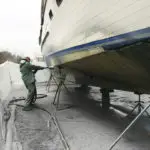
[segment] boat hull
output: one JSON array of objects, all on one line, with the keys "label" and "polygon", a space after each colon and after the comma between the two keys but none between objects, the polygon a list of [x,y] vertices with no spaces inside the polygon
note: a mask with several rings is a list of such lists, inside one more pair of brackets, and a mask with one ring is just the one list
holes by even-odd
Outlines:
[{"label": "boat hull", "polygon": [[82,73],[82,77],[81,75],[79,76],[74,73],[76,80],[77,83],[84,84],[99,86],[103,88],[119,89],[129,91],[136,91],[142,93],[150,93],[150,67],[149,63],[150,59],[150,43],[147,43],[143,44],[139,44],[124,48],[124,49],[117,51],[101,52],[103,53],[93,55],[93,56],[88,57],[80,59],[75,61],[69,62],[63,65],[66,68],[70,68],[79,72]]},{"label": "boat hull", "polygon": [[[41,44],[41,49],[48,66],[61,67],[74,76],[77,83],[98,86],[105,88],[120,89],[130,91],[137,91],[143,93],[150,93],[150,88],[149,84],[150,80],[149,74],[150,48],[149,42],[150,38],[150,16],[149,18],[150,10],[150,1],[148,0],[143,1],[139,0],[115,0],[113,1],[105,0],[86,1],[76,0],[73,6],[71,1],[67,0],[62,1],[62,5],[58,6],[53,0],[43,0],[42,9],[41,34],[40,38]],[[52,12],[49,19],[48,12]]]}]

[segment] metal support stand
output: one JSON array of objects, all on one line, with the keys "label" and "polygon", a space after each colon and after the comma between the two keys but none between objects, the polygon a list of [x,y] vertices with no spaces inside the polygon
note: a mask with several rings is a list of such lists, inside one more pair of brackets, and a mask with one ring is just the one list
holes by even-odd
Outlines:
[{"label": "metal support stand", "polygon": [[[144,109],[143,103],[145,102],[143,101],[141,101],[141,95],[142,93],[135,92],[136,95],[137,93],[138,97],[138,101],[136,101],[137,104],[135,106],[127,116],[130,116],[134,111],[134,109],[135,111],[137,107],[138,111],[138,115],[142,110],[143,109]],[[150,117],[149,113],[146,111],[144,112],[146,113],[148,117]]]},{"label": "metal support stand", "polygon": [[115,146],[124,134],[134,125],[137,120],[141,117],[144,112],[146,112],[146,111],[150,106],[150,104],[146,106],[137,116],[125,129],[113,143],[110,147],[109,150],[112,150],[114,146]]},{"label": "metal support stand", "polygon": [[[51,82],[53,79],[56,84],[57,88],[54,98],[54,99],[52,103],[54,104],[52,105],[56,105],[56,109],[58,109],[59,108],[60,110],[59,105],[60,105],[59,102],[60,99],[59,99],[62,88],[62,85],[66,90],[68,93],[69,91],[65,85],[64,81],[65,82],[66,75],[62,73],[61,74],[61,69],[60,72],[60,77],[59,77],[57,82],[57,80],[54,74],[53,70],[51,70],[51,72],[49,80],[47,86],[49,92],[50,84],[51,86]],[[69,108],[69,106],[66,107]],[[65,108],[63,108],[63,109],[67,109]],[[62,111],[62,107],[61,109]],[[58,82],[59,81],[59,84]]]},{"label": "metal support stand", "polygon": [[48,81],[47,87],[48,93],[50,89],[51,82],[53,80],[58,87],[58,84],[53,74],[53,70],[51,68],[50,73],[50,77]]},{"label": "metal support stand", "polygon": [[[57,88],[54,99],[53,104],[57,106],[55,107],[58,108],[59,104],[59,99],[61,90],[63,83],[63,81],[60,81],[60,82],[57,87]],[[56,99],[57,99],[57,100],[56,101]]]},{"label": "metal support stand", "polygon": [[[53,70],[51,68],[50,73],[50,77],[48,81],[47,87],[48,93],[50,90],[51,81],[53,80],[57,86],[58,88],[60,85],[60,83],[57,83],[57,79],[55,78]],[[63,81],[62,84],[68,93],[68,90]],[[64,80],[65,82],[65,79],[61,79],[59,80]]]},{"label": "metal support stand", "polygon": [[99,91],[102,93],[102,108],[104,111],[108,111],[110,106],[110,97],[109,93],[113,91],[114,90],[110,90],[108,89],[104,88]]},{"label": "metal support stand", "polygon": [[[54,98],[53,105],[56,105],[56,109],[62,110],[71,108],[72,107],[74,106],[71,104],[63,104],[63,107],[64,108],[60,108],[60,103],[59,105],[60,100],[59,97],[60,99],[60,95],[61,91],[63,85],[64,86],[68,92],[69,92],[67,88],[64,83],[65,80],[60,80],[59,84],[58,84],[56,92]],[[67,106],[64,107],[64,105],[65,105]]]}]

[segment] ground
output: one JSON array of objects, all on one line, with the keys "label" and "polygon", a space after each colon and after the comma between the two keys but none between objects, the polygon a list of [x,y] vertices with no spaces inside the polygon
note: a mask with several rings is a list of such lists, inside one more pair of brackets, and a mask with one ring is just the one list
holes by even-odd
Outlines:
[{"label": "ground", "polygon": [[[46,110],[52,114],[55,112],[62,131],[69,146],[71,150],[108,150],[110,146],[113,142],[124,129],[131,121],[134,118],[128,118],[113,109],[110,110],[107,114],[102,112],[99,103],[101,100],[101,95],[98,88],[92,87],[88,92],[83,92],[72,86],[68,87],[69,92],[63,89],[60,96],[60,102],[59,109],[56,113],[54,108],[51,104],[54,98],[54,95],[56,91],[56,86],[52,86],[49,93],[48,91],[47,93],[45,85],[38,85],[38,93],[48,94],[46,98],[37,100],[36,105]],[[42,110],[35,108],[31,111],[27,112],[22,111],[22,108],[17,106],[16,109],[16,118],[15,120],[16,134],[14,138],[18,142],[20,142],[24,150],[59,150],[64,149],[64,145],[62,141],[61,137],[50,115]],[[150,145],[149,126],[150,120],[146,117],[144,117],[138,121],[123,137],[113,149],[116,150],[149,150]],[[133,105],[133,102],[137,97],[130,93],[120,91],[116,91],[111,94],[111,99],[113,104],[126,106]],[[26,91],[24,88],[16,89],[14,88],[9,96],[10,99],[15,96],[15,97],[26,96]],[[148,104],[148,95],[144,95],[143,98]],[[23,105],[24,101],[17,103]]]}]

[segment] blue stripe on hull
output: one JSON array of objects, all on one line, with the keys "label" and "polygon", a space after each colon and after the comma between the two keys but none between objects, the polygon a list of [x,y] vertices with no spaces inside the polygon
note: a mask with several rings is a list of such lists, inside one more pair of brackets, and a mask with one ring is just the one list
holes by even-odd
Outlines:
[{"label": "blue stripe on hull", "polygon": [[119,48],[123,46],[127,46],[136,42],[143,41],[149,39],[150,39],[150,27],[143,29],[127,33],[123,34],[108,38],[100,40],[95,41],[88,43],[76,46],[62,50],[56,52],[52,54],[50,54],[47,56],[53,57],[57,56],[61,56],[67,54],[77,51],[83,50],[87,50],[90,49],[91,51],[90,47],[96,46],[100,46],[104,48],[105,50],[109,50],[114,49],[112,50]]}]

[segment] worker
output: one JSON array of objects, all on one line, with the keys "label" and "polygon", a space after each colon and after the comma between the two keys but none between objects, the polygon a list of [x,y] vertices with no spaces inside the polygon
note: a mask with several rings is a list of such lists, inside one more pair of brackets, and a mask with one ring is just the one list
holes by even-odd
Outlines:
[{"label": "worker", "polygon": [[28,57],[25,58],[20,61],[20,71],[22,75],[22,79],[28,91],[28,93],[25,103],[26,103],[23,109],[23,111],[28,111],[32,110],[34,102],[35,102],[37,95],[36,85],[35,82],[36,82],[35,77],[35,73],[39,70],[41,70],[47,68],[47,67],[36,66],[31,64],[30,62],[31,62],[30,58]]}]

